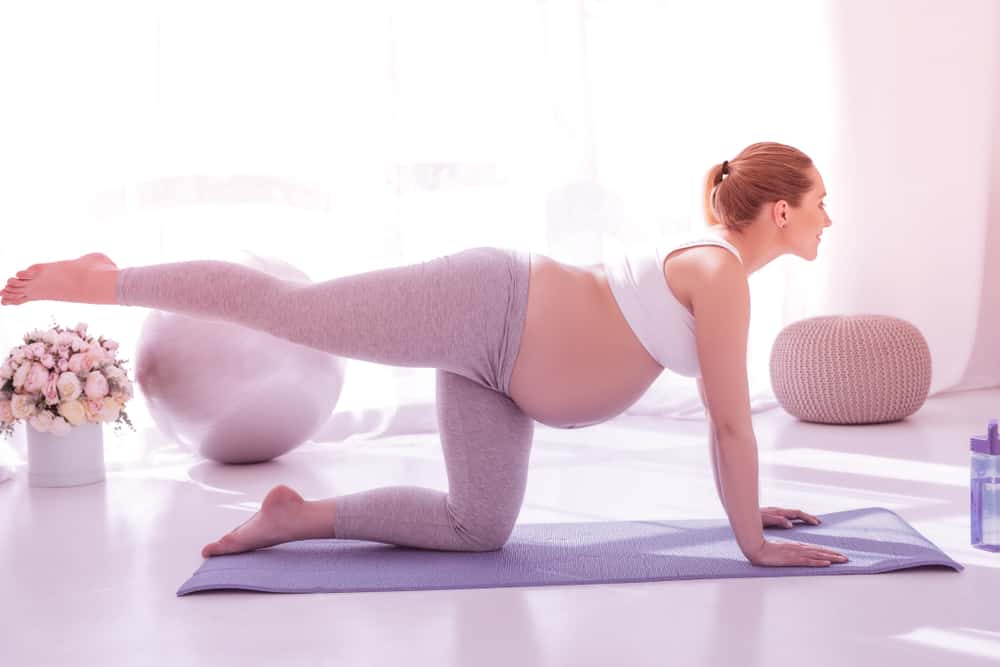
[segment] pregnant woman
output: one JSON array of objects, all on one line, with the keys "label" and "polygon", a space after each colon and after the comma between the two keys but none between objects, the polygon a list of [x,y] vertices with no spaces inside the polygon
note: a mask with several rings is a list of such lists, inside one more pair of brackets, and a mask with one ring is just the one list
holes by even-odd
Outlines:
[{"label": "pregnant woman", "polygon": [[827,566],[847,558],[821,546],[765,540],[763,526],[790,526],[795,519],[817,524],[819,519],[802,511],[758,506],[758,460],[749,404],[746,355],[750,307],[748,276],[784,253],[814,260],[823,229],[832,224],[823,207],[824,184],[810,158],[792,146],[759,142],[709,170],[705,187],[706,233],[587,266],[566,265],[540,254],[490,247],[474,248],[428,261],[307,284],[284,281],[239,264],[204,260],[119,268],[105,254],[87,254],[78,259],[30,266],[9,280],[1,294],[4,306],[47,300],[146,307],[236,323],[343,357],[390,365],[435,368],[438,421],[448,479],[448,493],[414,486],[386,487],[309,502],[284,484],[269,490],[257,514],[203,550],[204,556],[238,553],[293,540],[317,538],[361,539],[427,549],[478,551],[500,549],[510,536],[523,500],[535,422],[571,429],[607,421],[634,403],[665,368],[695,378],[710,419],[710,448],[717,489],[740,549],[752,564],[769,566]]}]

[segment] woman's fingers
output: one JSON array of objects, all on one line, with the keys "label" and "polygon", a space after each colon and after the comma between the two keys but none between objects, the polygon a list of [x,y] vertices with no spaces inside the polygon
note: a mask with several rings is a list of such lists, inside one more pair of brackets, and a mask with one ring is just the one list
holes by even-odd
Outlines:
[{"label": "woman's fingers", "polygon": [[822,560],[828,560],[834,562],[845,562],[848,560],[846,556],[833,551],[825,550],[818,550],[814,549],[808,553],[813,557]]},{"label": "woman's fingers", "polygon": [[818,518],[810,514],[808,514],[800,510],[795,510],[796,516],[810,523],[817,524],[821,522]]},{"label": "woman's fingers", "polygon": [[786,517],[788,519],[793,519],[797,518],[815,525],[821,523],[820,519],[801,510],[795,509],[789,509],[785,510],[779,510],[782,516]]}]

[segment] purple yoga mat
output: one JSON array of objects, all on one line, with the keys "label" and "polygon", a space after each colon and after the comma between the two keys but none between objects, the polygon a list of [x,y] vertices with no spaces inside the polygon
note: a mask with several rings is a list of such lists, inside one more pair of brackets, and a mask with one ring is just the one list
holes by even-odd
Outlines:
[{"label": "purple yoga mat", "polygon": [[205,590],[228,589],[291,593],[427,590],[637,582],[682,579],[872,574],[923,566],[945,566],[959,572],[964,569],[895,513],[884,508],[867,508],[822,515],[820,526],[797,524],[791,529],[765,529],[766,538],[812,543],[836,550],[851,559],[847,563],[821,567],[756,567],[745,559],[726,520],[637,521],[519,524],[502,550],[487,552],[461,552],[426,550],[358,540],[316,539],[286,543],[247,553],[211,557],[176,591],[178,596]]}]

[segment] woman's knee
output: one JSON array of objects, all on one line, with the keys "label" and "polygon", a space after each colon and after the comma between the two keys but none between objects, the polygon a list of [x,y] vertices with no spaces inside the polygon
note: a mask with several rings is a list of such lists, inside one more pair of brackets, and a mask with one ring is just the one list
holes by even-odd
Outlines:
[{"label": "woman's knee", "polygon": [[504,533],[497,532],[473,537],[466,536],[468,539],[469,551],[482,552],[501,550],[507,542],[512,531],[508,531]]},{"label": "woman's knee", "polygon": [[506,543],[512,533],[516,520],[516,515],[512,517],[502,517],[492,516],[487,519],[461,520],[449,505],[449,510],[454,528],[468,551],[493,551],[501,549]]}]

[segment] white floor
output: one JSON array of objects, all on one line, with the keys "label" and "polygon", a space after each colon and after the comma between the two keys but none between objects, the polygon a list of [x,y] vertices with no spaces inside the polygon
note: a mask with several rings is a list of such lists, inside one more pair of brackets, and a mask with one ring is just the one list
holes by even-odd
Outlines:
[{"label": "white floor", "polygon": [[[22,460],[13,480],[0,484],[0,665],[437,665],[446,666],[623,665],[865,665],[950,666],[997,664],[1000,657],[1000,556],[969,546],[969,437],[984,434],[988,419],[1000,416],[1000,390],[934,398],[904,422],[875,426],[827,426],[801,423],[780,409],[754,415],[760,453],[761,504],[804,509],[814,515],[875,505],[892,509],[967,569],[927,568],[875,575],[767,578],[412,592],[290,595],[229,591],[175,597],[176,589],[201,565],[200,547],[245,520],[271,486],[286,482],[310,500],[394,483],[447,488],[437,436],[425,435],[307,445],[270,463],[228,467],[199,460],[164,440],[149,426],[120,440],[106,427],[107,482],[84,487],[49,489],[29,487]],[[628,417],[578,431],[537,427],[529,484],[520,522],[701,518],[724,518],[710,471],[704,423]]]}]

